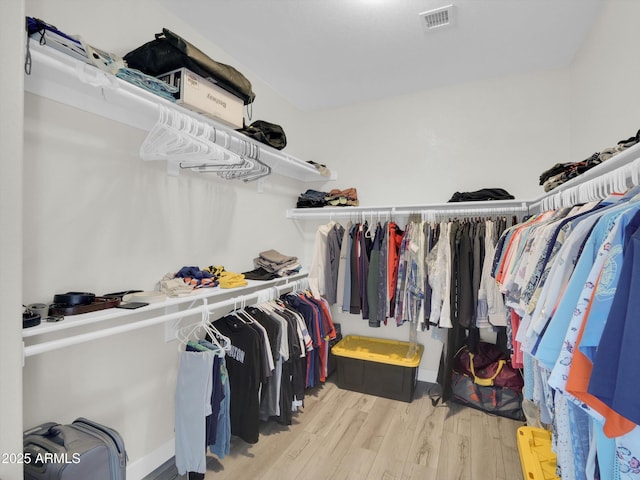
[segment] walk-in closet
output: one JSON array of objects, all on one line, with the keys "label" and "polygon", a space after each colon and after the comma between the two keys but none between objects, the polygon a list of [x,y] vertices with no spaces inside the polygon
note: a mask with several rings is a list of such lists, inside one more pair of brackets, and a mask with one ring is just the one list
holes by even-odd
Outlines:
[{"label": "walk-in closet", "polygon": [[635,61],[640,3],[633,0],[281,0],[193,1],[1,0],[0,33],[4,84],[0,92],[0,322],[0,480],[68,478],[94,479],[253,479],[631,480],[640,478],[640,407],[634,386],[638,370],[635,246],[640,238],[640,114],[634,104],[640,71]]}]

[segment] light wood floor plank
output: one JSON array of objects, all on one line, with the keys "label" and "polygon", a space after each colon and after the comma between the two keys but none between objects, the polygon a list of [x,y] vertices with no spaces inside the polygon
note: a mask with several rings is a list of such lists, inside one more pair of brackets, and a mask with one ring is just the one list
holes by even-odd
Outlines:
[{"label": "light wood floor plank", "polygon": [[496,419],[498,427],[501,448],[505,470],[505,475],[504,480],[517,479],[522,478],[522,470],[517,443],[517,429],[525,424],[524,423],[498,417]]},{"label": "light wood floor plank", "polygon": [[472,409],[463,405],[457,404],[453,402],[448,402],[447,404],[448,410],[444,425],[444,431],[464,435],[468,435],[471,427],[470,422]]},{"label": "light wood floor plank", "polygon": [[[516,430],[522,423],[484,413],[462,405],[451,403],[434,407],[429,396],[429,386],[420,382],[412,402],[403,402],[339,389],[330,378],[325,385],[312,390],[306,395],[304,409],[294,414],[292,425],[287,427],[272,421],[261,424],[259,443],[250,445],[236,437],[232,437],[231,454],[222,460],[209,456],[206,480],[504,480],[523,480],[517,448]],[[168,477],[163,471],[163,479],[180,478],[177,474]]]},{"label": "light wood floor plank", "polygon": [[447,431],[443,431],[436,479],[451,480],[472,480],[489,479],[490,477],[485,475],[483,470],[481,476],[473,477],[471,470],[471,465],[469,459],[469,437],[464,435]]},{"label": "light wood floor plank", "polygon": [[325,477],[333,480],[365,480],[368,475],[376,456],[376,452],[361,448],[350,448],[342,458],[333,473],[333,477]]},{"label": "light wood floor plank", "polygon": [[[337,475],[337,471],[342,463],[342,468],[352,469],[350,452],[352,447],[353,440],[367,417],[367,413],[354,409],[348,409],[349,414],[345,415],[344,421],[337,424],[333,432],[325,437],[322,447],[318,451],[305,466],[303,478],[310,480],[321,480],[329,478],[334,479]],[[359,469],[359,465],[354,466]]]},{"label": "light wood floor plank", "polygon": [[472,434],[469,438],[469,459],[471,471],[477,471],[484,470],[486,477],[491,479],[504,478],[504,469],[502,449],[495,447],[495,442],[497,427],[495,423],[495,419],[482,412],[473,410],[470,413],[470,422]]},{"label": "light wood floor plank", "polygon": [[407,457],[407,463],[410,465],[419,465],[435,469],[437,468],[439,454],[441,447],[441,439],[444,427],[444,423],[448,410],[447,406],[439,406],[435,407],[422,404],[422,413],[417,422],[415,433]]},{"label": "light wood floor plank", "polygon": [[353,446],[357,448],[361,447],[374,452],[378,452],[383,441],[386,436],[391,422],[396,412],[396,406],[397,402],[383,398],[378,398],[367,395],[365,396],[372,399],[372,407],[365,421],[361,427],[353,442]]},{"label": "light wood floor plank", "polygon": [[402,471],[401,480],[421,480],[440,479],[437,476],[437,468],[433,467],[406,462]]}]

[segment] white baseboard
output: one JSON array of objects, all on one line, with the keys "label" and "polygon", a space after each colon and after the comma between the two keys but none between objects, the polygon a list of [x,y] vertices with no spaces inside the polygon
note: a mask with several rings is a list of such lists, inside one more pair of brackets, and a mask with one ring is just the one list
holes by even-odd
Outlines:
[{"label": "white baseboard", "polygon": [[127,480],[141,480],[175,455],[175,440],[171,439],[149,454],[133,462],[127,466]]}]

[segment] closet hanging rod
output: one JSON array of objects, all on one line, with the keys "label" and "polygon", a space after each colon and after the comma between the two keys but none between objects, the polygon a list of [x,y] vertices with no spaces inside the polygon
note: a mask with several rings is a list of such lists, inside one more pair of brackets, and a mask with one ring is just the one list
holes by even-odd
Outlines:
[{"label": "closet hanging rod", "polygon": [[[286,217],[292,219],[345,218],[363,213],[370,215],[381,215],[419,213],[432,213],[438,215],[455,214],[455,210],[480,210],[484,213],[532,213],[540,208],[544,209],[555,205],[566,204],[567,199],[576,197],[577,193],[581,188],[583,193],[594,189],[594,185],[604,182],[606,188],[609,179],[609,193],[622,186],[625,181],[627,185],[635,185],[640,184],[640,143],[619,153],[600,164],[557,187],[553,190],[534,199],[520,200],[509,200],[431,204],[425,205],[350,207],[295,208],[286,210]],[[607,196],[606,189],[600,184],[600,190],[596,192],[601,199]]]},{"label": "closet hanging rod", "polygon": [[73,328],[82,327],[89,325],[136,315],[167,307],[176,307],[196,301],[211,302],[217,297],[245,291],[250,291],[272,287],[281,283],[285,284],[307,277],[306,271],[289,276],[266,281],[259,281],[249,280],[248,285],[231,290],[217,289],[201,289],[189,296],[170,298],[161,302],[151,304],[140,310],[109,309],[91,313],[66,317],[64,321],[55,323],[45,322],[37,326],[23,330],[22,334],[23,338],[47,334]]},{"label": "closet hanging rod", "polygon": [[555,209],[566,206],[601,200],[613,193],[624,193],[630,186],[640,185],[640,158],[636,158],[619,166],[615,170],[610,170],[597,176],[584,180],[580,183],[557,191],[553,190],[548,195],[541,199],[535,201],[530,204],[531,210],[546,210]]},{"label": "closet hanging rod", "polygon": [[304,182],[324,182],[337,179],[337,173],[333,170],[330,177],[323,176],[314,166],[293,156],[251,139],[223,123],[194,112],[88,64],[45,45],[40,45],[35,41],[31,41],[30,45],[33,67],[30,75],[25,75],[24,84],[26,91],[141,130],[149,131],[157,121],[157,106],[162,105],[198,120],[213,125],[216,129],[229,135],[231,140],[230,149],[236,153],[240,151],[240,144],[250,142],[255,148],[260,150],[260,159],[272,168],[274,174],[284,175]]},{"label": "closet hanging rod", "polygon": [[[252,305],[264,301],[273,300],[279,296],[285,291],[293,291],[301,288],[301,279],[287,284],[273,286],[262,290],[221,301],[214,304],[207,304],[202,307],[211,313],[215,310],[219,310],[226,309],[230,307],[234,307],[239,308],[243,306]],[[263,298],[263,293],[268,293],[268,299]],[[274,291],[277,295],[273,295]]]},{"label": "closet hanging rod", "polygon": [[376,215],[383,216],[418,214],[461,216],[466,215],[475,215],[479,216],[491,214],[528,213],[528,203],[518,200],[501,200],[497,201],[457,202],[425,205],[421,205],[354,207],[325,207],[316,209],[308,208],[287,209],[286,217],[292,219],[332,218]]},{"label": "closet hanging rod", "polygon": [[545,201],[551,197],[557,196],[563,192],[580,188],[580,186],[592,180],[609,176],[614,176],[621,172],[630,172],[622,167],[634,164],[637,159],[640,159],[640,143],[630,147],[590,169],[560,185],[549,192],[527,202],[532,208],[545,204]]},{"label": "closet hanging rod", "polygon": [[132,323],[72,336],[28,346],[24,346],[24,357],[32,356],[87,342],[93,340],[152,326],[187,316],[201,314],[204,306],[199,307],[163,315]]},{"label": "closet hanging rod", "polygon": [[86,333],[80,334],[27,346],[23,345],[23,358],[40,354],[90,341],[165,323],[194,315],[201,315],[204,310],[208,311],[236,306],[243,306],[250,302],[254,302],[263,298],[263,294],[267,294],[272,299],[274,290],[279,296],[285,289],[299,289],[307,274],[304,277],[292,280],[280,285],[272,285],[245,295],[241,295],[214,303],[205,303],[200,306],[134,322]]}]

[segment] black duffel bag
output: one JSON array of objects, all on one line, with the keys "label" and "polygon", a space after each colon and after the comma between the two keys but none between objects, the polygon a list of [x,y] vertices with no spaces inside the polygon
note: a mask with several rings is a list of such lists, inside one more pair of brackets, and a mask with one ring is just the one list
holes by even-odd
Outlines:
[{"label": "black duffel bag", "polygon": [[152,76],[158,76],[183,67],[211,81],[220,87],[243,100],[245,105],[252,103],[255,97],[250,81],[241,73],[233,67],[213,60],[200,50],[184,39],[164,27],[163,32],[155,35],[155,39],[143,45],[128,53],[123,57],[129,67],[135,69]]},{"label": "black duffel bag", "polygon": [[285,132],[281,126],[276,124],[261,120],[256,120],[250,125],[237,130],[247,136],[272,147],[279,150],[284,149],[287,143]]}]

